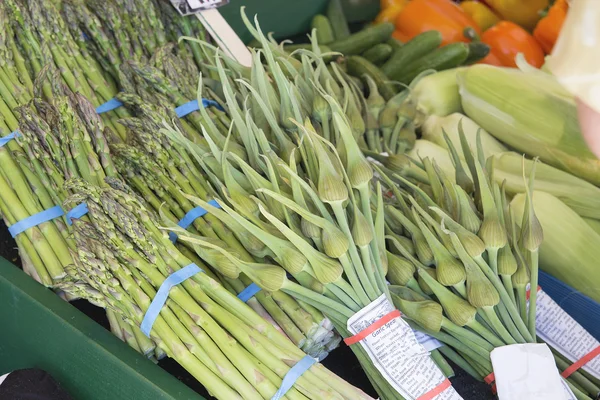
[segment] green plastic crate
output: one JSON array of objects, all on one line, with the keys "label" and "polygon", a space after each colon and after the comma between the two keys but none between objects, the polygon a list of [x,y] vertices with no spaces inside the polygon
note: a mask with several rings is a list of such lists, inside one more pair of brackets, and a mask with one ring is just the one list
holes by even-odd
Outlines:
[{"label": "green plastic crate", "polygon": [[5,259],[0,257],[0,376],[13,370],[36,367],[47,371],[77,400],[159,400],[176,399],[205,400],[201,396],[122,342],[101,326],[48,289],[39,284]]},{"label": "green plastic crate", "polygon": [[[252,19],[254,15],[258,15],[259,21],[263,32],[273,32],[276,38],[284,38],[297,35],[309,31],[312,16],[325,11],[328,0],[236,0],[230,0],[229,4],[219,9],[224,17],[228,21],[244,42],[250,41],[252,37],[243,24],[240,14],[240,7],[245,6],[248,17]],[[350,22],[368,21],[373,19],[379,10],[379,0],[342,0],[346,16]]]}]

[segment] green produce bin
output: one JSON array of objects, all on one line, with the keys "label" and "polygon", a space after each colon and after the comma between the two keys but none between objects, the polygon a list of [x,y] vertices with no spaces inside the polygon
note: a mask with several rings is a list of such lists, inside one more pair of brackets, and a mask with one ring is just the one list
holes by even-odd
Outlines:
[{"label": "green produce bin", "polygon": [[[317,14],[324,12],[329,0],[230,0],[229,4],[219,9],[224,17],[232,26],[245,43],[253,39],[243,24],[240,14],[240,7],[245,6],[247,16],[251,19],[257,14],[263,33],[273,32],[276,38],[284,38],[297,35],[309,31],[312,17]],[[359,22],[372,20],[379,10],[379,0],[342,0],[346,16],[350,22]]]},{"label": "green produce bin", "polygon": [[0,257],[0,376],[16,369],[37,367],[48,371],[76,400],[169,400],[174,399],[205,400],[201,396],[122,342],[101,326],[48,289],[39,284],[5,259]]}]

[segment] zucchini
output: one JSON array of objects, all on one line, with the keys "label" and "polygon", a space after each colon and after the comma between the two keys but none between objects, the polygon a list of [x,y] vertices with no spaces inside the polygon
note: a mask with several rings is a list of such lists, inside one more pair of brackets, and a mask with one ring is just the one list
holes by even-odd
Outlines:
[{"label": "zucchini", "polygon": [[469,55],[467,59],[464,63],[467,64],[472,64],[484,58],[488,55],[490,51],[490,47],[486,44],[482,42],[472,42],[468,44],[469,48]]},{"label": "zucchini", "polygon": [[350,75],[363,79],[365,74],[369,75],[375,82],[381,94],[387,101],[397,93],[393,86],[389,84],[389,78],[375,65],[363,57],[359,56],[350,56],[347,60],[347,70]]},{"label": "zucchini", "polygon": [[350,30],[343,9],[342,5],[340,0],[330,0],[326,11],[326,15],[330,22],[334,35],[335,40],[342,40],[350,36]]},{"label": "zucchini", "polygon": [[333,51],[339,52],[345,55],[353,55],[360,54],[365,51],[378,44],[387,41],[391,36],[394,29],[394,25],[390,23],[383,23],[377,25],[371,26],[351,35],[345,39],[341,40],[337,40],[329,45]]},{"label": "zucchini", "polygon": [[403,45],[403,43],[396,39],[392,37],[391,37],[386,43],[392,47],[393,51],[399,50]]},{"label": "zucchini", "polygon": [[400,75],[403,69],[410,63],[419,58],[424,56],[440,46],[442,40],[442,36],[440,32],[436,31],[428,31],[418,35],[406,43],[399,49],[395,51],[387,62],[381,68],[384,73],[389,77],[393,79]]},{"label": "zucchini", "polygon": [[440,71],[456,67],[463,64],[469,55],[469,45],[465,43],[459,42],[457,43],[452,43],[437,49],[422,57],[410,63],[404,70],[401,76],[397,77],[398,81],[402,83],[408,84],[420,73],[429,69]]},{"label": "zucchini", "polygon": [[393,51],[392,47],[388,44],[384,43],[380,43],[369,49],[362,54],[363,57],[372,63],[377,65],[381,64],[387,60],[391,55]]},{"label": "zucchini", "polygon": [[335,39],[332,27],[330,22],[328,18],[323,15],[319,14],[312,18],[312,23],[311,25],[312,29],[316,29],[316,34],[318,43],[325,45],[330,43],[334,41]]}]

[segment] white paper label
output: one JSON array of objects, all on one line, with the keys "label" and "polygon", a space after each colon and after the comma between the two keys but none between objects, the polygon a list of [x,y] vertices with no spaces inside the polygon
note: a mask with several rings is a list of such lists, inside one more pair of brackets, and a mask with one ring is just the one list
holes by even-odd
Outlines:
[{"label": "white paper label", "polygon": [[7,377],[8,377],[10,373],[7,373],[7,374],[0,376],[0,386],[4,381]]},{"label": "white paper label", "polygon": [[565,392],[562,380],[549,347],[545,344],[529,344],[517,344],[499,347],[493,350],[490,355],[493,366],[499,400],[568,400],[569,398]]},{"label": "white paper label", "polygon": [[431,336],[416,330],[413,330],[415,337],[419,344],[420,344],[429,352],[437,349],[443,346],[441,342]]},{"label": "white paper label", "polygon": [[[414,400],[433,390],[445,382],[446,378],[431,359],[427,350],[418,343],[410,326],[400,318],[394,318],[359,342],[367,353],[375,366],[390,384],[395,389],[407,400]],[[347,328],[354,335],[358,334],[383,317],[394,311],[395,307],[383,295],[355,314],[348,320]],[[451,385],[441,393],[430,399],[432,400],[457,400],[462,398]]]},{"label": "white paper label", "polygon": [[[569,315],[542,290],[538,290],[536,304],[536,330],[539,337],[557,350],[573,363],[579,360],[600,346],[600,343]],[[581,368],[600,380],[600,357],[599,355],[581,367]]]}]

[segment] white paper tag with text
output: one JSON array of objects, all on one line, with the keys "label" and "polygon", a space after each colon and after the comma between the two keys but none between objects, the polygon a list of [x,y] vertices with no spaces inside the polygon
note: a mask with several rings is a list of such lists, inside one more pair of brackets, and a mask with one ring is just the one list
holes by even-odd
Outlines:
[{"label": "white paper tag with text", "polygon": [[[426,394],[440,392],[430,400],[458,400],[462,398],[449,383],[447,379],[432,360],[427,350],[417,342],[415,335],[409,325],[398,316],[388,321],[380,327],[365,336],[359,343],[365,350],[375,366],[389,383],[407,400],[414,400]],[[355,314],[348,320],[347,328],[354,335],[358,335],[375,323],[396,310],[383,294],[377,299]]]},{"label": "white paper tag with text", "polygon": [[546,344],[516,344],[495,348],[490,355],[493,367],[499,400],[565,400],[569,399],[564,389],[562,379],[556,366],[552,353]]},{"label": "white paper tag with text", "polygon": [[[540,289],[537,294],[536,305],[536,330],[539,337],[562,354],[573,363],[578,361],[599,347],[600,343],[554,301],[544,291]],[[600,380],[600,356],[596,356],[581,367],[584,370]]]}]

